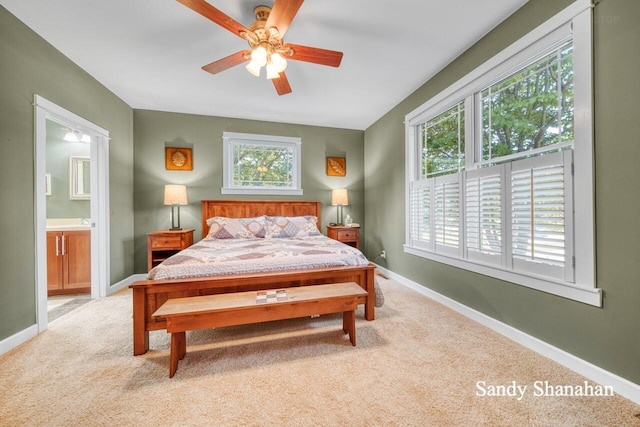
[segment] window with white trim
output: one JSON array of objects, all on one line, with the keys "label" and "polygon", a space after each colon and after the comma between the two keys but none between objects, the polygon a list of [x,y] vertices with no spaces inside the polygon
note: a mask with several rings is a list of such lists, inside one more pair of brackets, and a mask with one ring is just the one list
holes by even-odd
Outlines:
[{"label": "window with white trim", "polygon": [[300,170],[301,160],[301,138],[224,132],[223,137],[223,183],[222,194],[258,194],[281,195],[302,195]]},{"label": "window with white trim", "polygon": [[458,103],[453,107],[428,121],[419,125],[421,144],[421,178],[427,178],[457,172],[464,171],[464,151],[465,147],[464,132],[464,103]]},{"label": "window with white trim", "polygon": [[595,287],[593,213],[593,177],[591,99],[591,12],[588,0],[578,0],[556,16],[408,115],[405,120],[407,157],[407,215],[406,252],[597,306],[601,305],[601,292]]}]

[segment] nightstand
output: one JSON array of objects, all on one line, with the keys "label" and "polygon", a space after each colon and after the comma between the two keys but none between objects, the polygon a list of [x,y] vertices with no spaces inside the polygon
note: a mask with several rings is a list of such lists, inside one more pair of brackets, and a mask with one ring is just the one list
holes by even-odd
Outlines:
[{"label": "nightstand", "polygon": [[157,265],[169,257],[193,244],[193,235],[194,229],[182,229],[178,230],[158,230],[147,233],[148,245],[148,271]]},{"label": "nightstand", "polygon": [[328,237],[339,241],[359,249],[359,231],[360,227],[332,225],[327,225],[327,235]]}]

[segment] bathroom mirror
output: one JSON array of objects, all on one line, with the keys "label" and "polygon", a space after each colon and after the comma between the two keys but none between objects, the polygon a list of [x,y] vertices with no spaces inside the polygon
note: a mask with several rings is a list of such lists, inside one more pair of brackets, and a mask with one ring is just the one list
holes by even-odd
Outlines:
[{"label": "bathroom mirror", "polygon": [[90,158],[86,156],[69,156],[69,172],[70,194],[70,200],[90,200]]}]

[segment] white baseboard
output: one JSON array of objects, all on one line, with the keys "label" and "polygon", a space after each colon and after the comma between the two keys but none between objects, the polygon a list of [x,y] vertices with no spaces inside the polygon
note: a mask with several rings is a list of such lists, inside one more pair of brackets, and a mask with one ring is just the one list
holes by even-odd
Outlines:
[{"label": "white baseboard", "polygon": [[122,289],[139,280],[145,280],[148,274],[135,274],[126,278],[119,282],[114,284],[107,289],[107,296],[111,295],[116,292]]},{"label": "white baseboard", "polygon": [[38,335],[38,327],[36,323],[18,332],[11,336],[6,338],[0,342],[0,355],[1,355],[16,347],[34,337]]},{"label": "white baseboard", "polygon": [[385,276],[424,295],[489,328],[514,341],[536,352],[601,385],[613,386],[614,392],[640,405],[640,385],[634,383],[575,356],[543,341],[460,303],[382,267],[377,266],[378,270]]},{"label": "white baseboard", "polygon": [[[14,348],[34,337],[38,335],[38,325],[36,324],[28,327],[5,339],[0,342],[0,355],[5,353]],[[135,274],[107,288],[107,296],[108,296],[128,286],[136,281],[146,279],[147,275],[145,274]]]}]

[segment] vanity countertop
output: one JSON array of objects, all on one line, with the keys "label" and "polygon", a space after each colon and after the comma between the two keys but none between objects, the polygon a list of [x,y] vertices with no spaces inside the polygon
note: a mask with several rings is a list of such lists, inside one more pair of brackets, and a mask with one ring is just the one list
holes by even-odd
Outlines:
[{"label": "vanity countertop", "polygon": [[46,219],[46,231],[69,231],[90,230],[91,226],[91,221],[87,218],[55,218],[51,219]]}]

